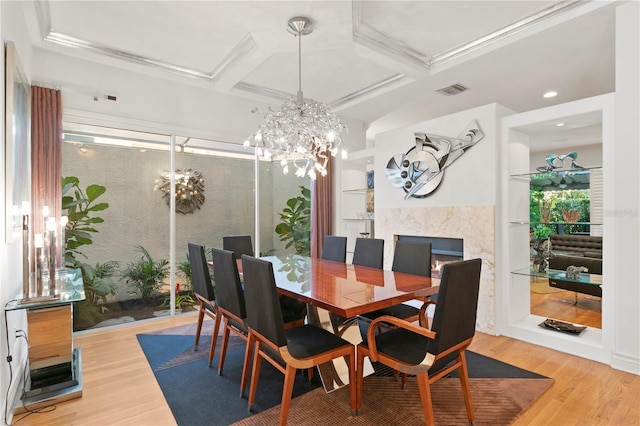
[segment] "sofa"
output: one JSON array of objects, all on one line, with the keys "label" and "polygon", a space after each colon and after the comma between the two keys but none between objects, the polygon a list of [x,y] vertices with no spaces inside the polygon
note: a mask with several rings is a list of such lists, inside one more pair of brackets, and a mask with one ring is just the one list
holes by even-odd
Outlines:
[{"label": "sofa", "polygon": [[566,254],[589,257],[598,258],[602,259],[602,237],[600,236],[581,235],[571,234],[554,234],[549,237],[551,245],[551,251]]},{"label": "sofa", "polygon": [[[553,254],[549,259],[549,269],[565,271],[568,266],[582,266],[587,268],[589,274],[595,274],[602,275],[602,237],[598,236],[563,234],[550,235],[551,249]],[[549,286],[599,297],[602,297],[602,290],[600,285],[589,284],[555,278],[549,278]]]}]

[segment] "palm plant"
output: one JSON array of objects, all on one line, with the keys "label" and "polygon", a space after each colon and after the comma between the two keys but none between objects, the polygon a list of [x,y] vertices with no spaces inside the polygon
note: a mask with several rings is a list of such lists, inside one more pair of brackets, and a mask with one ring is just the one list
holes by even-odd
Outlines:
[{"label": "palm plant", "polygon": [[143,302],[149,302],[160,289],[164,281],[167,277],[169,273],[169,262],[165,259],[155,261],[144,247],[138,245],[137,250],[141,252],[142,256],[138,261],[129,263],[122,273],[122,277],[130,284],[134,286],[137,292],[140,296]]}]

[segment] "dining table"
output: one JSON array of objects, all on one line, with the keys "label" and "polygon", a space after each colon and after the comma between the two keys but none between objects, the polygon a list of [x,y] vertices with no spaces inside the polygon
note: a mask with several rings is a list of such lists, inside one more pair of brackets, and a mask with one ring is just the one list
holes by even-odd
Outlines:
[{"label": "dining table", "polygon": [[[307,303],[308,309],[308,321],[335,333],[356,345],[362,340],[358,322],[353,320],[359,315],[399,304],[414,299],[424,299],[438,292],[439,280],[434,278],[344,263],[299,255],[262,256],[261,258],[272,263],[278,293]],[[319,367],[319,371],[325,390],[329,392],[348,384],[348,368],[345,360],[335,360]],[[368,361],[363,375],[373,374],[373,368]]]}]

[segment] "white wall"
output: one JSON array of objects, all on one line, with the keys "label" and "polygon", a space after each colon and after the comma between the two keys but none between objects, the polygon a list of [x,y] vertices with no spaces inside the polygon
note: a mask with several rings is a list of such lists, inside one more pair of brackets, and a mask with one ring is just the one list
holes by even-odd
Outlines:
[{"label": "white wall", "polygon": [[[501,106],[494,104],[453,114],[376,135],[375,152],[375,189],[376,205],[389,206],[400,206],[411,208],[426,206],[493,205],[496,201],[496,151],[498,143],[498,137],[496,117]],[[394,155],[405,153],[415,145],[414,131],[446,136],[457,137],[474,118],[486,136],[470,148],[459,158],[444,170],[444,177],[438,188],[425,198],[404,200],[404,191],[400,188],[392,187],[387,180],[385,173],[387,163]]]},{"label": "white wall", "polygon": [[[483,259],[477,319],[477,329],[494,335],[496,318],[495,304],[496,222],[495,207],[498,194],[498,156],[500,144],[500,124],[501,117],[512,112],[497,104],[491,104],[415,124],[407,127],[377,135],[375,146],[375,237],[385,239],[385,267],[390,269],[396,235],[414,235],[464,239],[464,259],[479,258]],[[444,177],[438,187],[426,197],[404,199],[405,192],[400,188],[390,186],[385,174],[387,162],[395,155],[405,153],[415,145],[414,131],[456,137],[472,120],[476,120],[485,136],[443,171]]]},{"label": "white wall", "polygon": [[[616,82],[615,129],[616,143],[613,150],[605,150],[605,156],[612,156],[615,163],[611,185],[607,185],[607,179],[605,174],[605,224],[608,218],[614,220],[614,233],[615,237],[605,249],[614,251],[613,265],[616,285],[614,319],[616,328],[614,336],[614,345],[611,363],[613,367],[640,374],[640,292],[640,262],[640,174],[640,120],[640,79],[640,51],[638,45],[640,38],[640,2],[631,2],[618,7],[616,11]],[[607,194],[610,190],[613,194],[612,200],[613,205],[607,203]]]},{"label": "white wall", "polygon": [[[5,361],[9,352],[13,358],[11,365],[13,376],[13,380],[9,394],[9,408],[17,391],[27,353],[25,339],[15,339],[15,329],[27,330],[25,311],[21,310],[7,313],[9,333],[9,351],[6,346],[5,325],[5,315],[0,318],[0,375],[0,391],[1,399],[4,403],[9,383],[9,364]],[[2,1],[0,5],[0,28],[3,50],[6,40],[14,42],[24,70],[28,78],[31,74],[32,51],[27,32],[20,2],[10,2]],[[0,234],[0,304],[4,307],[7,302],[21,296],[22,288],[22,277],[21,268],[15,267],[22,264],[22,254],[21,243],[6,244],[4,223],[2,224]],[[3,147],[0,151],[0,167],[3,178],[0,200],[0,208],[4,222],[5,203],[5,151]],[[11,409],[5,411],[5,403],[0,408],[3,420],[11,421]],[[5,147],[5,124],[3,118],[0,125],[3,142],[1,146]],[[4,58],[3,64],[0,68],[0,81],[4,82]],[[4,101],[0,105],[0,117],[4,117]],[[4,83],[0,87],[4,98]]]}]

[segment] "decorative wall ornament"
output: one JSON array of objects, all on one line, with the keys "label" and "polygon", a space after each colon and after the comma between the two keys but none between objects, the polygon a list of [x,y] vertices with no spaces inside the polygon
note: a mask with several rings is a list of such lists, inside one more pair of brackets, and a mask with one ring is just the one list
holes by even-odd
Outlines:
[{"label": "decorative wall ornament", "polygon": [[386,176],[392,186],[402,188],[405,192],[405,199],[414,198],[424,198],[434,191],[442,181],[444,169],[462,155],[467,149],[475,144],[485,136],[474,119],[457,138],[424,133],[414,133],[416,144],[405,154],[397,154],[389,160],[386,170]]},{"label": "decorative wall ornament", "polygon": [[564,168],[564,162],[567,158],[571,159],[570,169],[584,169],[584,167],[578,165],[576,161],[578,156],[577,152],[573,151],[564,155],[560,155],[550,154],[546,155],[545,159],[548,165],[545,166],[537,167],[536,171],[543,172],[548,172]]},{"label": "decorative wall ornament", "polygon": [[[188,169],[176,169],[175,174],[175,188],[176,212],[184,214],[192,213],[202,205],[205,201],[204,190],[204,181],[201,172]],[[156,184],[154,190],[160,190],[168,205],[170,205],[170,187],[171,175],[167,171]]]}]

